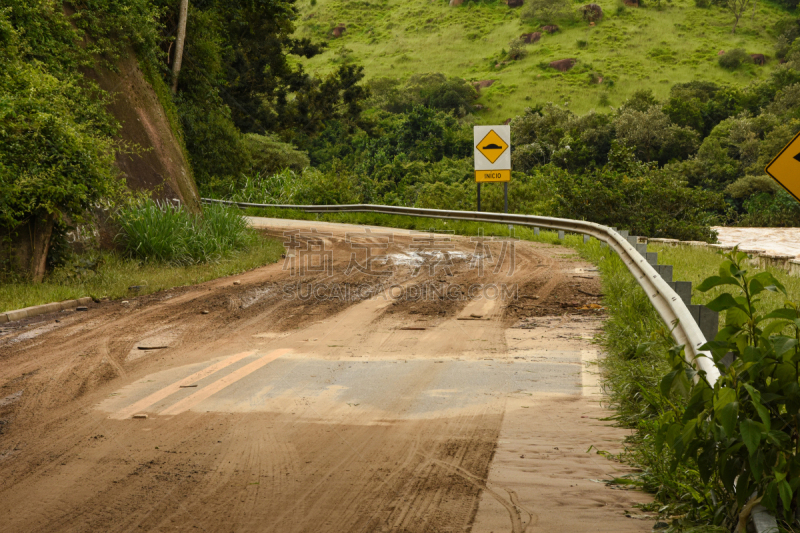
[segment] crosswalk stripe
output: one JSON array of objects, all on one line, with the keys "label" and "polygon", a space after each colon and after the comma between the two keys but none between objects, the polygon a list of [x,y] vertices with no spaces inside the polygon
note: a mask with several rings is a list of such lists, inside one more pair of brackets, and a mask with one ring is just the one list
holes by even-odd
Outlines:
[{"label": "crosswalk stripe", "polygon": [[144,410],[159,401],[180,390],[181,386],[191,384],[211,375],[216,372],[241,360],[256,353],[256,351],[249,351],[236,354],[211,365],[177,382],[173,383],[121,410],[111,415],[109,418],[122,420],[129,418],[133,415]]},{"label": "crosswalk stripe", "polygon": [[238,381],[285,354],[292,351],[289,349],[280,349],[267,354],[208,385],[166,409],[159,414],[164,415],[175,415],[190,409],[206,399],[232,384]]}]

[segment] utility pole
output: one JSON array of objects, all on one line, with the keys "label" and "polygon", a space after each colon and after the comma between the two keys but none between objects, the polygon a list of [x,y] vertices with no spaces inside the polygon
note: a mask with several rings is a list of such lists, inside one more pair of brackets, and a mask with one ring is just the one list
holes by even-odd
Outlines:
[{"label": "utility pole", "polygon": [[181,67],[183,51],[185,40],[187,19],[188,17],[188,0],[180,0],[179,16],[176,41],[175,46],[175,54],[172,67],[172,85],[171,89],[173,94],[176,94],[177,90],[178,78]]}]

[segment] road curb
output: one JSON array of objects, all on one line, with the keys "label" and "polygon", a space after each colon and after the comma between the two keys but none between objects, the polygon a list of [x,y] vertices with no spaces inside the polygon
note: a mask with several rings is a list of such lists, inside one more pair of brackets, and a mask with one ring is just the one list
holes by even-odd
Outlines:
[{"label": "road curb", "polygon": [[16,310],[0,313],[0,324],[4,323],[11,322],[44,314],[68,309],[72,309],[82,305],[87,305],[93,301],[91,297],[84,297],[74,300],[68,300],[60,302],[56,302],[34,306]]}]

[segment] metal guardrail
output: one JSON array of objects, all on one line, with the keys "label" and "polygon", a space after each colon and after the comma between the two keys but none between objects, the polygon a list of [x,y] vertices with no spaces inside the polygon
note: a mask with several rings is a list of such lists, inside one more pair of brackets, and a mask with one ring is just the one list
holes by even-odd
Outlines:
[{"label": "metal guardrail", "polygon": [[364,204],[344,205],[310,205],[260,204],[209,199],[203,198],[202,202],[235,205],[242,208],[276,208],[293,209],[309,213],[337,213],[360,212],[491,223],[536,227],[588,235],[608,244],[618,255],[643,289],[665,324],[669,327],[676,342],[685,346],[685,356],[688,362],[695,364],[697,369],[703,371],[711,384],[715,383],[720,374],[709,353],[699,349],[707,341],[684,302],[632,244],[612,228],[591,222],[542,216],[426,209]]}]

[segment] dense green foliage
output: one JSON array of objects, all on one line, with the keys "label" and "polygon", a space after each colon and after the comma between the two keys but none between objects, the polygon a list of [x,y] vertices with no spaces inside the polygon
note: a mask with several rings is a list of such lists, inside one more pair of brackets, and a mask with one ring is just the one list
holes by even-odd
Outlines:
[{"label": "dense green foliage", "polygon": [[659,170],[656,165],[639,162],[633,155],[632,149],[621,146],[611,151],[608,164],[581,174],[570,174],[564,171],[554,172],[551,184],[556,189],[556,215],[566,218],[578,217],[607,225],[628,228],[634,234],[655,237],[669,237],[687,240],[712,240],[712,235],[708,226],[714,219],[712,213],[724,210],[725,205],[721,194],[689,187],[676,176]]},{"label": "dense green foliage", "polygon": [[[280,168],[298,168],[305,160],[289,142],[299,143],[317,133],[328,120],[340,119],[346,122],[358,119],[367,90],[359,84],[363,77],[362,68],[354,65],[341,65],[335,72],[320,79],[307,75],[296,61],[298,57],[312,57],[323,49],[324,45],[292,37],[296,15],[294,0],[266,1],[231,1],[199,0],[190,3],[183,67],[179,79],[177,101],[188,149],[199,186],[206,191],[219,187],[221,182],[237,182],[244,175],[274,171]],[[164,43],[170,43],[173,25],[177,23],[177,2],[158,0],[164,10]],[[162,64],[165,79],[172,75],[165,67],[172,59],[169,55]],[[165,52],[171,48],[161,45]]]},{"label": "dense green foliage", "polygon": [[446,78],[443,74],[433,73],[414,75],[405,84],[395,78],[382,78],[371,80],[368,84],[372,96],[367,104],[376,108],[395,113],[409,112],[414,106],[423,105],[432,109],[451,111],[456,117],[462,117],[470,113],[473,109],[473,104],[478,95],[476,89],[461,78]]},{"label": "dense green foliage", "polygon": [[[60,3],[42,0],[37,2],[13,1],[0,11],[0,150],[0,226],[6,234],[31,217],[52,215],[79,220],[90,204],[119,195],[121,187],[113,163],[117,125],[104,109],[105,97],[76,71],[79,66],[90,66],[99,58],[114,58],[127,45],[147,41],[153,35],[135,34],[132,30],[139,18],[146,18],[150,15],[135,10],[148,4],[131,0],[130,11],[121,2],[99,2],[76,18],[75,27],[63,16]],[[107,39],[110,28],[107,24],[95,24],[99,12],[106,13],[122,31],[116,40]],[[79,46],[80,40],[89,34],[95,37],[85,47]]]}]

